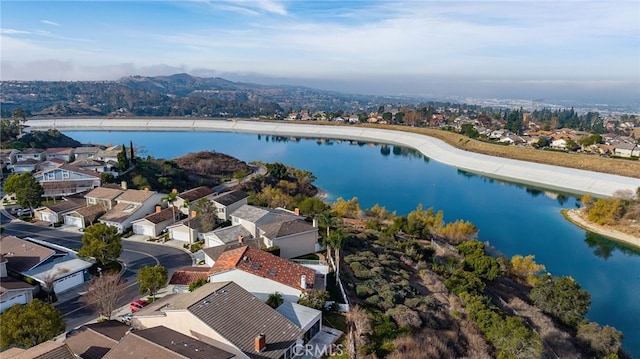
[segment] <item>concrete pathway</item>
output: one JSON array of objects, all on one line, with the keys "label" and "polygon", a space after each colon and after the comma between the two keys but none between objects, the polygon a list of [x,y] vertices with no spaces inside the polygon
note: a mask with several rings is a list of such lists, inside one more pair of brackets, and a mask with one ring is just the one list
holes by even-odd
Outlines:
[{"label": "concrete pathway", "polygon": [[241,120],[182,119],[164,119],[147,118],[143,119],[60,119],[28,120],[27,125],[34,129],[116,130],[136,130],[211,131],[253,133],[316,138],[330,138],[368,141],[412,147],[431,159],[463,170],[493,178],[527,184],[549,189],[581,194],[588,193],[599,196],[612,196],[616,190],[630,190],[634,192],[640,185],[640,179],[562,167],[489,156],[457,149],[440,140],[423,135],[391,130],[350,126],[339,126],[289,123],[284,121],[280,122],[265,122]]}]

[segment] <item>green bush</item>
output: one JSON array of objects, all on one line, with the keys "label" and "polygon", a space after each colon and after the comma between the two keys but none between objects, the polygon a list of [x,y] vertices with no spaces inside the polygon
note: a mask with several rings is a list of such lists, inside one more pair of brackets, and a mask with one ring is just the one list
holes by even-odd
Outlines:
[{"label": "green bush", "polygon": [[267,252],[279,257],[280,255],[281,250],[279,246],[271,246],[273,247],[266,248],[262,248],[263,251]]},{"label": "green bush", "polygon": [[367,279],[372,277],[372,272],[365,267],[365,266],[358,262],[354,262],[349,264],[355,276],[359,279]]},{"label": "green bush", "polygon": [[356,295],[361,298],[363,298],[363,299],[368,297],[375,293],[376,292],[366,286],[361,284],[357,284],[356,287]]}]

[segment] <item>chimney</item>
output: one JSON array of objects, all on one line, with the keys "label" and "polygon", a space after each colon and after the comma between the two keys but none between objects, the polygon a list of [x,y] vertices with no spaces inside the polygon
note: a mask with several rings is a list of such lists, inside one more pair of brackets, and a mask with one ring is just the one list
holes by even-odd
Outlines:
[{"label": "chimney", "polygon": [[312,225],[314,228],[318,228],[318,221],[315,217],[312,221]]},{"label": "chimney", "polygon": [[175,187],[173,190],[172,188],[172,193],[176,193],[177,195],[178,191]]},{"label": "chimney", "polygon": [[238,236],[238,241],[239,243],[243,243],[243,237],[242,236]]},{"label": "chimney", "polygon": [[157,213],[161,212],[162,209],[160,205],[156,205],[155,208],[155,213]]},{"label": "chimney", "polygon": [[306,275],[302,275],[301,278],[300,282],[300,286],[302,289],[306,289],[307,288]]},{"label": "chimney", "polygon": [[266,337],[264,333],[261,333],[260,335],[255,338],[255,351],[257,352],[261,352],[265,350],[266,348]]},{"label": "chimney", "polygon": [[190,214],[191,218],[195,218],[197,214],[198,213],[194,210],[192,210]]},{"label": "chimney", "polygon": [[123,190],[127,190],[128,188],[127,182],[126,181],[122,181],[121,183],[121,187]]},{"label": "chimney", "polygon": [[149,188],[147,187],[145,187],[144,190],[145,192],[149,192]]},{"label": "chimney", "polygon": [[296,216],[300,216],[300,209],[296,207],[294,210],[294,212]]}]

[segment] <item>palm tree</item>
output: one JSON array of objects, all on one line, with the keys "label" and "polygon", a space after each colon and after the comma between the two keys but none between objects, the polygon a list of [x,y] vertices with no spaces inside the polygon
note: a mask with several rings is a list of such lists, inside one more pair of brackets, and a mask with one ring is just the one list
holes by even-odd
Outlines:
[{"label": "palm tree", "polygon": [[283,299],[282,294],[277,291],[271,294],[270,294],[266,302],[266,304],[275,309],[279,307],[279,306],[283,304]]},{"label": "palm tree", "polygon": [[330,233],[326,241],[329,245],[327,250],[328,254],[331,246],[334,250],[335,254],[334,256],[335,260],[335,278],[337,283],[339,277],[340,261],[340,251],[346,242],[348,238],[347,236],[343,234],[342,230],[339,228]]},{"label": "palm tree", "polygon": [[183,208],[186,208],[187,210],[187,225],[189,233],[189,241],[190,247],[193,243],[192,242],[192,231],[190,226],[191,216],[190,205],[190,201],[187,199],[186,199],[183,204]]},{"label": "palm tree", "polygon": [[341,223],[339,223],[339,218],[336,217],[334,213],[329,210],[327,210],[318,214],[317,218],[319,226],[326,228],[326,234],[323,239],[323,245],[327,247],[327,257],[331,260],[331,248],[333,246],[330,240],[331,232],[332,227],[336,228],[340,227]]},{"label": "palm tree", "polygon": [[178,195],[177,191],[175,189],[162,198],[163,201],[167,201],[168,205],[170,205],[172,209],[173,221],[174,224],[176,221],[174,204],[177,199]]}]

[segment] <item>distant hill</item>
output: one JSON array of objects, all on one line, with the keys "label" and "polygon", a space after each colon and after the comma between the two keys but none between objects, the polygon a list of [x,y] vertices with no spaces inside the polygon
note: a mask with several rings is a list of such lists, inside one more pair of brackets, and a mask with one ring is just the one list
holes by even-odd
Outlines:
[{"label": "distant hill", "polygon": [[104,116],[121,117],[144,116],[164,116],[181,117],[186,116],[209,117],[247,117],[278,114],[301,109],[331,111],[362,111],[369,108],[377,108],[378,104],[399,103],[409,103],[416,100],[406,98],[359,95],[352,95],[297,86],[271,86],[229,81],[221,78],[204,78],[192,76],[188,74],[177,74],[169,76],[147,77],[143,76],[129,76],[116,81],[80,81],[76,82],[56,81],[0,81],[2,117],[9,117],[14,108],[21,107],[31,116],[63,117],[78,116]]}]

